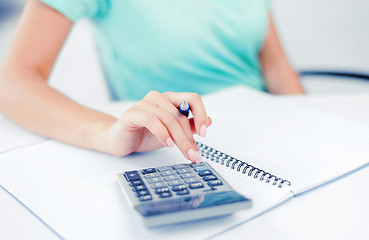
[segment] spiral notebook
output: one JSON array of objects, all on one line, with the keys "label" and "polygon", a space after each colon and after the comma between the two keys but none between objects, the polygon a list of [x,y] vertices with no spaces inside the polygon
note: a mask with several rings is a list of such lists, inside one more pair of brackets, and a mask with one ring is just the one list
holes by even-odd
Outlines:
[{"label": "spiral notebook", "polygon": [[[149,153],[138,153],[122,158],[86,150],[53,141],[49,141],[0,155],[0,185],[31,211],[60,238],[71,239],[168,239],[188,239],[189,234],[195,239],[202,239],[225,234],[228,229],[244,223],[300,194],[338,178],[369,163],[369,129],[332,116],[298,108],[292,105],[275,101],[269,96],[260,95],[243,88],[236,88],[213,94],[204,98],[208,113],[213,119],[213,126],[208,129],[208,136],[204,138],[196,138],[202,156],[234,189],[253,200],[253,209],[240,211],[230,216],[161,227],[152,229],[143,227],[136,218],[133,209],[129,208],[116,180],[116,173],[149,167],[157,167],[187,162],[176,149],[163,149]],[[123,110],[120,106],[117,115]]]}]

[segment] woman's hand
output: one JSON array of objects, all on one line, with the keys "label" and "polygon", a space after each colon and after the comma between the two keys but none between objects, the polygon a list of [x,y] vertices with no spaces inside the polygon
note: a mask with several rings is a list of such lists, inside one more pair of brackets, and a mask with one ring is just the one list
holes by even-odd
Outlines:
[{"label": "woman's hand", "polygon": [[[148,151],[154,150],[164,146],[167,147],[173,147],[175,143],[184,156],[192,162],[200,162],[201,158],[196,144],[193,137],[194,132],[205,138],[207,129],[211,124],[211,120],[207,115],[205,108],[200,95],[193,93],[177,93],[169,92],[161,94],[155,90],[146,95],[143,99],[125,112],[119,120],[106,130],[107,135],[108,152],[117,155],[126,155],[133,152]],[[187,101],[190,105],[193,118],[189,119],[183,115],[178,110],[178,106],[183,101]]]},{"label": "woman's hand", "polygon": [[[38,0],[28,1],[20,22],[18,30],[11,47],[0,69],[0,111],[11,120],[36,133],[46,137],[81,147],[118,155],[125,155],[135,151],[147,151],[156,149],[163,146],[172,147],[175,143],[186,158],[194,162],[201,160],[192,133],[206,136],[206,129],[212,122],[208,118],[200,96],[193,93],[165,93],[151,92],[145,98],[130,109],[126,111],[120,119],[82,106],[49,86],[47,82],[55,60],[67,37],[73,23],[63,15]],[[188,119],[180,114],[177,109],[178,104],[183,101],[190,102],[194,119]]]}]

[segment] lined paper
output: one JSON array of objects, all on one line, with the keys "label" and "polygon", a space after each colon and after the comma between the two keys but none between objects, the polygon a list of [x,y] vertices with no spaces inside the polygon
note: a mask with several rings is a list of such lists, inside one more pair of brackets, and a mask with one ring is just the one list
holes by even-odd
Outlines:
[{"label": "lined paper", "polygon": [[81,149],[52,141],[51,141],[0,156],[0,184],[18,198],[65,239],[174,239],[188,239],[189,232],[196,239],[202,239],[208,237],[259,214],[291,196],[290,189],[286,188],[281,189],[267,185],[243,175],[237,175],[223,167],[218,168],[223,177],[240,192],[253,200],[254,207],[250,210],[245,210],[231,216],[168,226],[151,229],[143,227],[133,209],[129,207],[117,181],[116,174],[126,171],[146,167],[155,167],[187,162],[176,149],[165,149],[149,153],[134,154],[123,158]]},{"label": "lined paper", "polygon": [[[202,239],[216,234],[236,224],[247,220],[269,209],[278,203],[292,196],[289,188],[281,189],[264,184],[256,180],[234,172],[221,166],[214,166],[231,185],[247,197],[253,199],[253,208],[229,216],[191,222],[151,229],[145,228],[140,221],[133,209],[129,207],[116,179],[116,174],[129,170],[170,165],[177,163],[187,162],[178,150],[168,149],[147,153],[135,154],[122,158],[86,150],[53,141],[49,141],[39,145],[0,155],[0,184],[19,199],[60,235],[67,239],[79,239],[83,238],[94,239],[171,239],[188,239],[189,232],[193,239]],[[118,117],[122,112],[133,104],[132,102],[125,102],[99,106],[97,108]],[[234,91],[239,91],[243,94],[245,90],[236,88],[217,93],[221,99]],[[247,90],[254,98],[264,95],[252,90]]]},{"label": "lined paper", "polygon": [[208,130],[208,137],[201,141],[217,149],[255,166],[292,182],[297,193],[333,179],[369,163],[369,129],[339,118],[312,110],[307,110],[284,102],[274,101],[272,97],[252,100],[244,96],[237,96],[227,99],[228,106],[222,107],[220,99],[215,97],[206,99],[208,113],[213,119],[213,125]]},{"label": "lined paper", "polygon": [[[129,207],[116,179],[116,174],[130,170],[169,165],[186,162],[177,149],[164,149],[148,153],[135,154],[122,158],[86,150],[53,141],[49,141],[15,151],[0,155],[0,184],[20,200],[57,232],[66,239],[188,239],[189,234],[194,239],[206,238],[253,217],[292,197],[292,192],[299,192],[320,184],[367,163],[369,154],[369,130],[341,119],[309,110],[303,110],[287,104],[274,101],[272,96],[265,94],[259,94],[247,89],[235,88],[210,95],[204,99],[208,114],[213,120],[213,124],[208,130],[208,136],[199,140],[237,158],[292,182],[292,187],[277,188],[215,163],[209,162],[237,191],[252,199],[254,205],[252,209],[241,211],[231,216],[191,222],[150,229],[143,227],[133,209]],[[102,107],[117,117],[127,106]]]}]

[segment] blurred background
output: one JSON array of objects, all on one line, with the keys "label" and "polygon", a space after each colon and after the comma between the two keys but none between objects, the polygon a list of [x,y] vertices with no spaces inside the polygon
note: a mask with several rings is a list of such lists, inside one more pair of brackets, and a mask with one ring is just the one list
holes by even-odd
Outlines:
[{"label": "blurred background", "polygon": [[14,31],[17,25],[18,19],[21,13],[23,7],[26,1],[27,0],[0,0],[0,61],[2,61],[9,44],[14,33]]},{"label": "blurred background", "polygon": [[[303,73],[301,78],[307,93],[316,95],[324,94],[369,93],[369,32],[368,28],[369,22],[369,1],[365,0],[272,0],[272,12],[282,45],[291,64],[296,71]],[[108,99],[107,92],[95,51],[93,42],[89,29],[88,21],[80,21],[73,29],[55,67],[50,81],[52,85],[71,97],[83,103],[94,102]],[[0,64],[3,59],[14,35],[21,12],[27,0],[0,0]],[[85,93],[81,94],[87,81],[90,87],[103,93],[97,97],[95,90],[91,96]],[[330,75],[332,72],[339,75],[345,75],[339,77]],[[352,78],[356,74],[361,78]],[[75,64],[79,64],[77,69]]]}]

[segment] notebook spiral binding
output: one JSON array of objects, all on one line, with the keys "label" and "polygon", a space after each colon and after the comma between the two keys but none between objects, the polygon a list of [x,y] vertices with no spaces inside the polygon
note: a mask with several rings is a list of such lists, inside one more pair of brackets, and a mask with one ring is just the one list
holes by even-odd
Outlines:
[{"label": "notebook spiral binding", "polygon": [[268,184],[270,183],[277,186],[281,188],[284,186],[289,186],[291,185],[290,181],[282,179],[263,170],[253,166],[245,162],[232,157],[229,155],[217,150],[202,143],[196,142],[199,149],[201,155],[207,159],[214,161],[232,169],[237,169],[235,170],[243,174],[247,174],[249,177],[253,177]]}]

